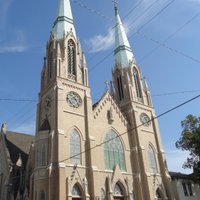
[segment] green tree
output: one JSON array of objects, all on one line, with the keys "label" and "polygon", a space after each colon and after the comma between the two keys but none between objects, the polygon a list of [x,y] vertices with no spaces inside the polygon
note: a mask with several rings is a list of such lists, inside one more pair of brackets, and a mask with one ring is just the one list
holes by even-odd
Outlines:
[{"label": "green tree", "polygon": [[189,151],[189,156],[186,161],[183,165],[184,168],[188,168],[193,169],[194,174],[196,179],[200,180],[200,117],[197,117],[192,115],[188,115],[181,123],[182,129],[181,137],[179,139],[176,143],[176,147],[184,151],[185,150]]}]

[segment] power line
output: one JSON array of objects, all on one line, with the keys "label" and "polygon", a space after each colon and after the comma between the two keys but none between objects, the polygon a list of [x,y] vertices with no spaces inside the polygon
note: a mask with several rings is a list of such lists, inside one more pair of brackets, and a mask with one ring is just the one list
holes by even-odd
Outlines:
[{"label": "power line", "polygon": [[[176,0],[173,0],[171,1],[166,5],[155,15],[151,18],[142,26],[137,30],[139,31],[134,31],[133,34],[132,34],[127,38],[129,39],[131,38],[145,26],[158,16],[167,8]],[[109,57],[113,54],[113,51],[110,52],[102,59],[90,69],[89,68],[89,72],[93,71],[96,67],[102,63]],[[131,31],[133,31],[132,29]]]},{"label": "power line", "polygon": [[[181,94],[192,93],[199,92],[200,90],[196,89],[198,90],[194,90],[178,91],[165,93],[155,94],[150,95],[153,96],[158,97],[161,96],[168,96],[177,94]],[[33,102],[37,102],[37,100],[31,99],[33,100],[29,99],[9,99],[9,101],[14,102],[27,102],[25,101],[31,102],[29,101]],[[66,99],[58,99],[58,101],[66,101]],[[7,101],[7,99],[1,99],[0,97],[0,101]],[[97,100],[96,98],[92,98],[92,100]]]},{"label": "power line", "polygon": [[[174,32],[163,41],[163,43],[165,43],[173,37],[184,28],[200,15],[200,12],[199,12],[193,16],[181,26],[177,29],[174,31],[176,32]],[[141,61],[143,60],[154,52],[161,47],[159,46],[157,46],[154,48],[148,53],[140,59],[139,58],[139,62],[141,59]]]},{"label": "power line", "polygon": [[[198,89],[196,90],[189,90],[181,91],[171,92],[165,93],[155,94],[150,95],[152,96],[168,96],[177,94],[181,94],[192,93],[199,92],[200,90]],[[9,101],[19,102],[22,101],[22,102],[26,101],[30,102],[28,101],[32,100],[30,101],[37,102],[37,100],[31,99],[33,100],[29,99],[30,100],[25,99],[9,99]],[[58,101],[66,101],[66,99],[58,99]],[[7,99],[1,99],[0,97],[0,101],[7,101]],[[93,98],[92,98],[92,100],[98,100]]]},{"label": "power line", "polygon": [[[105,141],[98,144],[81,152],[80,153],[69,157],[58,162],[63,162],[69,160],[78,156],[86,153],[107,143],[115,139],[119,138],[124,135],[128,133],[129,131],[133,131],[137,129],[147,123],[152,122],[156,119],[157,119],[177,109],[199,98],[200,98],[200,94],[196,96],[188,100],[187,100],[184,102],[162,113],[155,117],[154,117],[146,122],[138,125],[138,126],[131,128],[129,130],[117,135],[117,136]],[[13,178],[13,179],[18,177],[20,176],[15,176],[11,178]]]},{"label": "power line", "polygon": [[77,156],[84,154],[94,149],[103,145],[104,144],[109,142],[126,134],[130,131],[136,130],[137,129],[147,123],[154,121],[154,120],[159,118],[179,108],[199,98],[200,98],[200,94],[196,96],[176,106],[164,112],[144,123],[140,124],[137,126],[130,129],[129,130],[122,133],[118,135],[117,136],[105,141],[98,144],[81,152],[80,153],[69,157],[65,159],[60,161],[61,162],[63,162],[71,159],[76,157]]}]

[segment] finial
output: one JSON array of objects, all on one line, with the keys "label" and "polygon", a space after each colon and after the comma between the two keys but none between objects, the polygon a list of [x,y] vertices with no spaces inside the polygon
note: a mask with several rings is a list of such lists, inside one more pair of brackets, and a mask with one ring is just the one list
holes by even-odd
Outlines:
[{"label": "finial", "polygon": [[106,87],[106,91],[110,90],[109,89],[109,83],[107,79],[104,83],[105,83]]},{"label": "finial", "polygon": [[117,9],[118,11],[117,7],[118,1],[116,0],[112,0],[114,4],[115,13],[117,16]]}]

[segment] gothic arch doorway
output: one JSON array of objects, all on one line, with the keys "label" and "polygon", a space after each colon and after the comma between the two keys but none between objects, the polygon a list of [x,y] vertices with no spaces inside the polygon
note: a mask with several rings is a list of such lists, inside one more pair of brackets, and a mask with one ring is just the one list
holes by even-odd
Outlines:
[{"label": "gothic arch doorway", "polygon": [[72,200],[82,200],[82,196],[80,188],[77,184],[75,184],[72,189]]},{"label": "gothic arch doorway", "polygon": [[113,196],[114,200],[124,200],[124,191],[122,186],[119,182],[117,183],[116,184],[114,188],[114,192]]},{"label": "gothic arch doorway", "polygon": [[158,200],[162,200],[163,198],[162,197],[162,193],[160,189],[159,188],[156,190],[155,199]]}]

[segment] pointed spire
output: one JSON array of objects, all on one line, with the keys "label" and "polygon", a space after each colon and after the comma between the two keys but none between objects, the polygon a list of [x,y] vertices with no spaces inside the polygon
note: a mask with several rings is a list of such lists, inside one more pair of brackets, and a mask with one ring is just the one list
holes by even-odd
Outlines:
[{"label": "pointed spire", "polygon": [[70,0],[59,0],[58,6],[58,10],[56,19],[54,23],[52,32],[53,32],[57,40],[58,39],[62,39],[65,33],[66,34],[68,32],[72,31],[72,32],[76,38],[76,35],[75,28],[73,22],[73,18],[71,9]]},{"label": "pointed spire", "polygon": [[115,48],[114,52],[115,62],[116,67],[118,65],[122,67],[123,68],[129,67],[129,63],[131,62],[135,63],[135,59],[130,46],[127,35],[126,34],[125,30],[121,21],[118,11],[116,0],[114,1],[115,17],[116,21],[115,30]]}]

